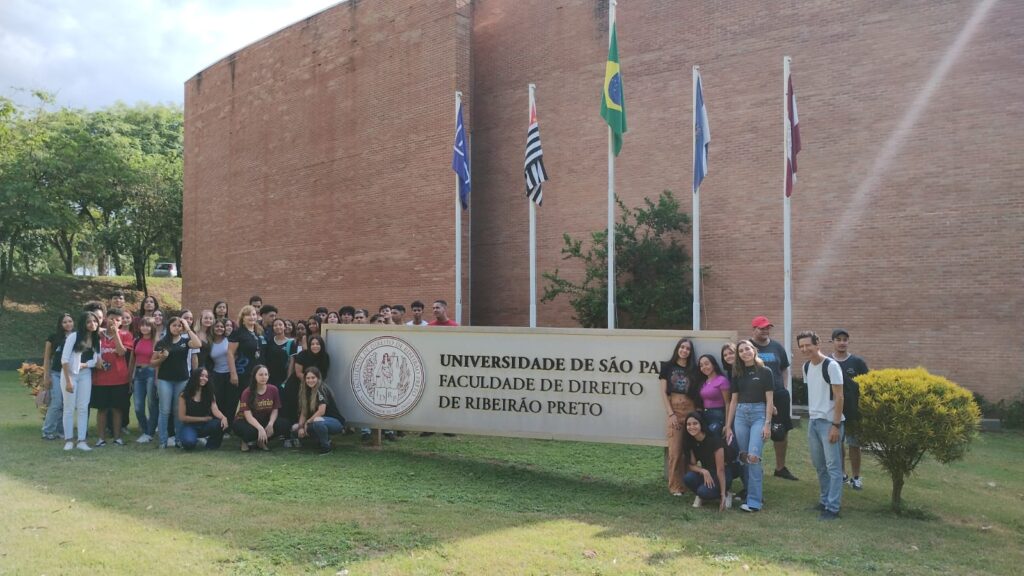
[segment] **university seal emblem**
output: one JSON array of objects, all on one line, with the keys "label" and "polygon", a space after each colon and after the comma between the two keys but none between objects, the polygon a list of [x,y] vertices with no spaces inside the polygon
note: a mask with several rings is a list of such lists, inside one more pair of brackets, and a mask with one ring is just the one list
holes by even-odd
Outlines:
[{"label": "university seal emblem", "polygon": [[363,409],[378,418],[389,419],[401,417],[413,409],[423,395],[425,380],[424,365],[419,353],[408,343],[397,337],[386,336],[373,339],[359,349],[351,365],[351,386],[355,397]]}]

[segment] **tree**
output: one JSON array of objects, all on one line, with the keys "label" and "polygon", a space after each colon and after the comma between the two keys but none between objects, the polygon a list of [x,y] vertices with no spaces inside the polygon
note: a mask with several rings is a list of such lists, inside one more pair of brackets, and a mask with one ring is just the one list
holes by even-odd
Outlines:
[{"label": "tree", "polygon": [[948,463],[962,458],[975,434],[980,420],[980,411],[971,393],[945,378],[931,374],[921,367],[913,369],[888,369],[872,371],[857,378],[860,389],[859,405],[861,417],[858,439],[863,446],[873,446],[873,454],[892,479],[891,508],[899,514],[903,509],[902,493],[906,480],[927,452],[940,463]]},{"label": "tree", "polygon": [[[619,326],[626,328],[680,328],[688,326],[691,316],[692,289],[690,285],[691,261],[688,253],[678,241],[690,231],[690,217],[680,211],[679,203],[667,189],[654,201],[646,197],[642,207],[630,210],[616,197],[620,216],[615,228],[616,246],[616,310]],[[563,260],[580,260],[584,269],[584,279],[578,283],[563,277],[559,269],[542,274],[548,283],[544,287],[543,302],[549,302],[563,294],[568,296],[576,318],[583,327],[607,327],[607,230],[592,232],[590,246],[584,251],[583,241],[564,234]]]}]

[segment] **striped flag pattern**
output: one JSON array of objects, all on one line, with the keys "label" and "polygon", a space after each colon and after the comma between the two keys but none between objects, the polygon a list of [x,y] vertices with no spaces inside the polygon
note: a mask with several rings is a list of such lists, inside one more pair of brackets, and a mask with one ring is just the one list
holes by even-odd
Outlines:
[{"label": "striped flag pattern", "polygon": [[801,143],[798,122],[797,105],[791,75],[787,82],[788,89],[787,110],[788,116],[786,125],[788,138],[787,144],[786,187],[785,193],[786,197],[790,197],[796,180],[797,166],[797,155],[801,149]]},{"label": "striped flag pattern", "polygon": [[542,182],[549,180],[543,163],[543,155],[535,103],[531,94],[530,109],[530,123],[528,131],[525,159],[524,171],[526,186],[526,194],[528,198],[539,206],[542,205],[543,196],[542,189]]}]

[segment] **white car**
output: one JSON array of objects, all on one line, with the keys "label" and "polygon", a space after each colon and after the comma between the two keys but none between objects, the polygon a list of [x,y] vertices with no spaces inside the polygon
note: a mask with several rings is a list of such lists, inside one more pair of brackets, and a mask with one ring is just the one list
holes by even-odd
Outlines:
[{"label": "white car", "polygon": [[154,277],[177,277],[178,275],[175,263],[158,263],[155,268],[152,275]]}]

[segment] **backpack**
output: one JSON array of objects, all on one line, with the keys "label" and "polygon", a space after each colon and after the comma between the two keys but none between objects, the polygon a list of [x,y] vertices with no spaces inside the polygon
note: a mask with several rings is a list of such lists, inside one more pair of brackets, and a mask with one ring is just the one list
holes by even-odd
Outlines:
[{"label": "backpack", "polygon": [[[852,421],[859,420],[860,416],[859,407],[859,386],[853,379],[848,384],[844,377],[843,390],[844,401],[843,410],[843,414],[847,421]],[[829,392],[830,400],[834,399],[828,367],[832,362],[838,362],[827,356],[821,364],[822,375],[825,381],[829,385]],[[803,368],[803,372],[806,379],[810,363],[809,361],[804,363]]]}]

